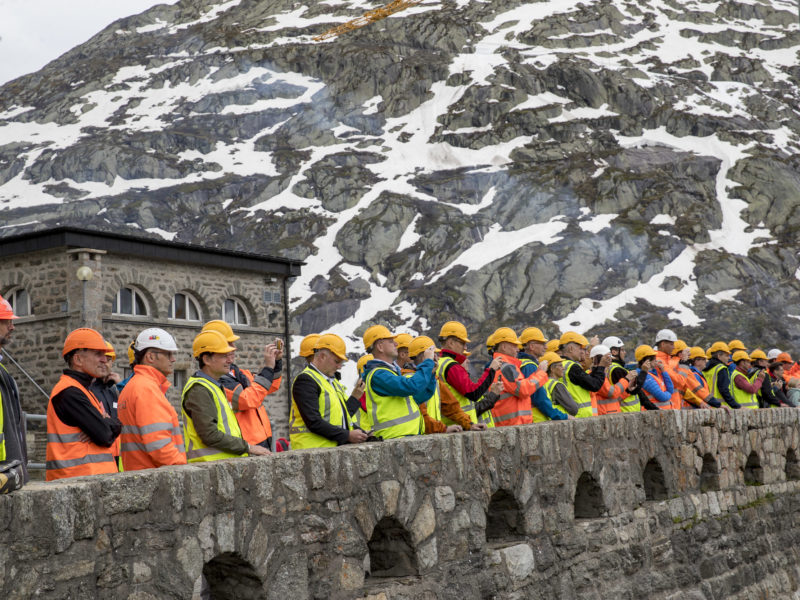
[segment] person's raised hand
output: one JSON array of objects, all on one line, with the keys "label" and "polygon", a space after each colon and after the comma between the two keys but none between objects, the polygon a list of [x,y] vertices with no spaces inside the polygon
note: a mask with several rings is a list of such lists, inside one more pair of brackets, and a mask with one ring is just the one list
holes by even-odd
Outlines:
[{"label": "person's raised hand", "polygon": [[360,429],[354,429],[350,430],[348,438],[349,443],[361,443],[366,441],[368,436],[367,433]]}]

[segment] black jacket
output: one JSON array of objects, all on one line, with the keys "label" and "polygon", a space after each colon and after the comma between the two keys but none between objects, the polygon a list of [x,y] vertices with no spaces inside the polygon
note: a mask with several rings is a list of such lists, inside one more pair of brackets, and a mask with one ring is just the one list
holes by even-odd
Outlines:
[{"label": "black jacket", "polygon": [[[104,418],[95,408],[88,397],[76,387],[68,387],[57,394],[50,400],[57,416],[64,424],[81,429],[97,446],[110,447],[121,431],[121,424],[119,420],[112,417]],[[88,389],[93,379],[90,375],[65,368],[64,373],[76,380]]]}]

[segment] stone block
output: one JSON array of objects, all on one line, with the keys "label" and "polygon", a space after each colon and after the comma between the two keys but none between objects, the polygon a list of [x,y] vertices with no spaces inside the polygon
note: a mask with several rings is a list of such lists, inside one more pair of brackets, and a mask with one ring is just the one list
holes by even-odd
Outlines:
[{"label": "stone block", "polygon": [[429,496],[427,496],[420,506],[411,524],[410,530],[413,543],[418,544],[432,535],[436,528],[436,514],[434,510]]},{"label": "stone block", "polygon": [[455,496],[451,487],[447,486],[439,486],[435,488],[435,499],[436,507],[438,510],[446,513],[452,511],[455,507]]},{"label": "stone block", "polygon": [[383,500],[383,510],[385,515],[389,516],[393,516],[397,514],[398,505],[398,501],[400,494],[400,482],[393,480],[381,482],[380,487]]}]

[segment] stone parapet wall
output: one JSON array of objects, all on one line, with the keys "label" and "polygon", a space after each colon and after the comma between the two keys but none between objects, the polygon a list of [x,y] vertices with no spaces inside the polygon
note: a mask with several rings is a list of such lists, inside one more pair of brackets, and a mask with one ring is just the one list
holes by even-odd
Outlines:
[{"label": "stone parapet wall", "polygon": [[0,598],[199,598],[204,573],[215,597],[288,599],[415,598],[709,598],[793,597],[800,594],[800,522],[795,518],[800,506],[800,412],[792,409],[748,411],[686,411],[624,415],[459,434],[429,436],[327,450],[297,451],[270,456],[32,485],[0,500]]}]

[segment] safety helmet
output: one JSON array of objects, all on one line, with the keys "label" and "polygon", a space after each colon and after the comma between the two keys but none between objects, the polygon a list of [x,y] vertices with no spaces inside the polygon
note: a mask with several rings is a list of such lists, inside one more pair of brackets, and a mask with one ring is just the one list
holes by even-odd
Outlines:
[{"label": "safety helmet", "polygon": [[0,320],[18,319],[18,316],[14,315],[13,310],[9,302],[0,295]]},{"label": "safety helmet", "polygon": [[674,348],[672,354],[673,356],[677,355],[687,348],[688,346],[684,341],[679,339],[674,344]]},{"label": "safety helmet", "polygon": [[776,358],[776,362],[783,362],[789,364],[793,363],[794,361],[793,360],[788,352],[781,352]]},{"label": "safety helmet", "polygon": [[[139,333],[136,339],[134,347],[135,351],[141,351],[149,348],[162,350],[172,352],[177,352],[178,350],[176,343],[172,336],[164,330],[159,328],[148,328]],[[205,329],[202,331],[216,331],[224,336],[221,332],[211,329]]]},{"label": "safety helmet", "polygon": [[374,356],[371,354],[366,354],[358,359],[356,367],[357,369],[357,373],[360,374],[362,373],[366,365],[369,361],[374,359]]},{"label": "safety helmet", "polygon": [[609,336],[602,340],[601,344],[610,348],[623,348],[624,344],[620,337],[614,336]]},{"label": "safety helmet", "polygon": [[79,328],[74,330],[66,337],[62,351],[62,356],[65,356],[74,350],[83,349],[97,350],[105,352],[107,349],[105,341],[99,332],[90,328]]},{"label": "safety helmet", "polygon": [[105,342],[106,346],[107,352],[105,353],[108,358],[113,361],[117,360],[116,359],[116,354],[112,344],[107,341]]},{"label": "safety helmet", "polygon": [[545,346],[546,352],[551,352],[555,353],[558,351],[560,344],[560,339],[552,339],[547,342]]},{"label": "safety helmet", "polygon": [[767,353],[767,356],[768,360],[772,361],[776,359],[779,354],[781,354],[781,350],[780,350],[776,348],[772,348],[774,349],[770,349]]},{"label": "safety helmet", "polygon": [[661,341],[675,342],[678,340],[677,336],[673,330],[667,329],[662,329],[657,332],[655,339],[655,344],[657,344]]},{"label": "safety helmet", "polygon": [[317,341],[321,336],[315,333],[305,336],[301,342],[299,355],[306,358],[312,356],[314,352],[314,347]]},{"label": "safety helmet", "polygon": [[648,345],[639,345],[635,350],[635,358],[637,362],[641,362],[644,359],[648,357],[656,357],[656,352],[654,348]]},{"label": "safety helmet", "polygon": [[554,352],[546,352],[540,357],[540,361],[547,361],[551,365],[561,362],[563,362],[563,358],[559,355]]},{"label": "safety helmet", "polygon": [[134,348],[135,344],[135,340],[134,339],[127,347],[127,351],[128,361],[130,365],[133,365],[135,361],[135,353]]},{"label": "safety helmet", "polygon": [[766,354],[761,349],[757,349],[750,353],[750,359],[754,361],[757,360],[768,360],[768,358]]},{"label": "safety helmet", "polygon": [[420,336],[413,339],[409,346],[409,356],[412,358],[423,352],[433,345],[436,352],[438,351],[433,340],[427,336]]},{"label": "safety helmet", "polygon": [[398,350],[400,348],[409,348],[410,344],[414,338],[413,336],[407,333],[403,333],[395,335],[395,340],[397,343]]},{"label": "safety helmet", "polygon": [[596,356],[603,356],[610,353],[611,351],[609,347],[600,343],[599,345],[593,347],[590,352],[590,358],[594,358]]},{"label": "safety helmet", "polygon": [[750,361],[750,356],[745,351],[741,350],[737,350],[737,351],[733,353],[732,357],[733,363],[737,363],[742,360]]},{"label": "safety helmet", "polygon": [[522,333],[519,338],[520,343],[524,345],[531,341],[546,343],[547,341],[542,332],[539,328],[533,327],[527,327]]},{"label": "safety helmet", "polygon": [[589,344],[587,339],[582,335],[576,332],[572,331],[568,331],[563,334],[559,340],[559,346],[562,347],[569,343],[576,343],[584,348]]},{"label": "safety helmet", "polygon": [[382,339],[394,339],[396,336],[391,333],[384,325],[373,325],[367,329],[363,335],[363,341],[365,349],[370,349],[374,343]]},{"label": "safety helmet", "polygon": [[193,340],[192,348],[193,356],[197,357],[206,352],[226,354],[235,351],[235,348],[229,345],[224,335],[218,331],[214,330],[206,330],[200,332]]},{"label": "safety helmet", "polygon": [[465,327],[462,323],[455,321],[448,321],[442,326],[439,334],[439,338],[455,337],[466,343],[471,342],[467,336],[467,331]]},{"label": "safety helmet", "polygon": [[693,361],[694,359],[699,358],[707,358],[705,350],[700,347],[691,347],[690,352],[689,359]]},{"label": "safety helmet", "polygon": [[489,350],[493,348],[495,344],[494,341],[494,332],[487,337],[486,346],[487,346],[487,350]]},{"label": "safety helmet", "polygon": [[731,351],[729,347],[726,343],[721,341],[718,341],[713,343],[709,349],[709,353],[712,355],[718,352],[730,353]]},{"label": "safety helmet", "polygon": [[713,354],[711,351],[711,350],[710,346],[706,351],[705,350],[707,359],[711,359]]},{"label": "safety helmet", "polygon": [[315,345],[313,350],[327,349],[340,359],[346,361],[348,360],[346,353],[346,346],[344,340],[338,335],[331,333],[327,333],[320,336]]},{"label": "safety helmet", "polygon": [[506,327],[500,327],[493,332],[492,337],[495,346],[502,342],[510,342],[520,347],[520,341],[513,329]]},{"label": "safety helmet", "polygon": [[240,337],[234,334],[231,326],[226,322],[222,320],[213,320],[204,324],[203,331],[212,330],[217,331],[223,335],[227,342],[233,342],[240,339]]},{"label": "safety helmet", "polygon": [[729,350],[732,352],[736,350],[741,350],[746,351],[747,349],[741,340],[735,339],[728,343]]}]

